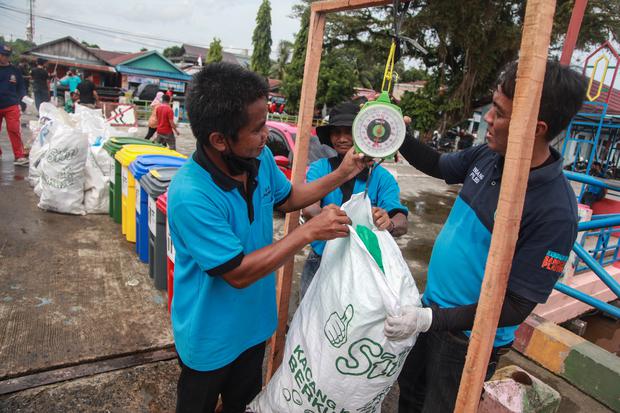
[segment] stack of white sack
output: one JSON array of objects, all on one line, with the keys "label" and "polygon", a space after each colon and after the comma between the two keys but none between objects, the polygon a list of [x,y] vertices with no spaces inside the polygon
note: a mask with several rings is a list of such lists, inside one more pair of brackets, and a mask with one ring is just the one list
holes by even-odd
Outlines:
[{"label": "stack of white sack", "polygon": [[[341,207],[353,221],[349,237],[332,240],[326,244],[320,267],[290,324],[282,363],[268,384],[249,406],[248,411],[259,413],[354,412],[381,412],[381,404],[396,380],[417,336],[398,341],[388,341],[384,334],[384,322],[387,316],[401,314],[401,307],[420,304],[420,297],[408,267],[394,239],[385,231],[379,231],[373,224],[370,201],[361,194],[357,194]],[[356,231],[358,224],[370,228],[378,241],[383,271]]]}]

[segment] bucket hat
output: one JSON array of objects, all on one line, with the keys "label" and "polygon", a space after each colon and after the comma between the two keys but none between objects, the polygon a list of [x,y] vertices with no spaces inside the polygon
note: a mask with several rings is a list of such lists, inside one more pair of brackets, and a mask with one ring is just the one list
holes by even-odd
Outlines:
[{"label": "bucket hat", "polygon": [[351,102],[345,102],[336,106],[330,111],[327,125],[320,126],[316,128],[317,135],[321,143],[333,147],[330,137],[330,131],[332,127],[340,127],[342,126],[351,127],[355,118],[360,110],[360,108],[358,104]]}]

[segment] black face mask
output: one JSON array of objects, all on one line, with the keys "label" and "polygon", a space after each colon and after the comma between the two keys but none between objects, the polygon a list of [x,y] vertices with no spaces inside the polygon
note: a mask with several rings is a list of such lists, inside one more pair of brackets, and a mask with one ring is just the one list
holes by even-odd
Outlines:
[{"label": "black face mask", "polygon": [[257,160],[254,158],[249,158],[241,157],[235,154],[230,146],[230,143],[227,143],[228,149],[228,153],[224,153],[221,155],[223,160],[229,169],[230,173],[233,175],[239,175],[245,172],[252,176],[256,176],[257,172]]}]

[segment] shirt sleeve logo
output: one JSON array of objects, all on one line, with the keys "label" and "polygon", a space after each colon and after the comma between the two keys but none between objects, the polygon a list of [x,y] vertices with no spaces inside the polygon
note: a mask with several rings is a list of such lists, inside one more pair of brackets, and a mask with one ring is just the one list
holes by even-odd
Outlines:
[{"label": "shirt sleeve logo", "polygon": [[548,250],[543,260],[541,267],[548,270],[558,273],[562,272],[566,263],[569,257],[550,250]]}]

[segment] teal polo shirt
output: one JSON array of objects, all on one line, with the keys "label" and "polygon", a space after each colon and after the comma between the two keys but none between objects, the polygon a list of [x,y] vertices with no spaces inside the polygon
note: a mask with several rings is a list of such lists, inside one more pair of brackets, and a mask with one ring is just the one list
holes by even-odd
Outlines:
[{"label": "teal polo shirt", "polygon": [[[400,202],[400,189],[396,180],[389,171],[379,165],[375,166],[370,176],[370,181],[368,185],[368,196],[373,207],[379,207],[387,211],[390,217],[393,217],[396,213],[400,212],[407,216],[409,209]],[[363,193],[366,187],[366,182],[368,178],[368,170],[364,170],[358,176],[327,194],[320,202],[321,207],[331,204],[340,206],[350,199],[352,194]],[[311,164],[307,172],[306,181],[311,182],[327,175],[337,168],[342,160],[341,155],[336,157],[319,159]],[[314,252],[319,255],[322,255],[326,242],[324,241],[315,241],[310,244]]]},{"label": "teal polo shirt", "polygon": [[239,289],[233,287],[220,276],[240,265],[245,255],[269,245],[273,242],[273,209],[286,201],[291,191],[291,184],[277,167],[271,151],[266,147],[255,161],[256,170],[249,175],[247,194],[241,183],[224,174],[208,157],[199,145],[192,158],[177,173],[169,186],[168,201],[168,216],[170,232],[175,248],[174,294],[172,303],[171,316],[176,349],[184,364],[197,371],[211,371],[229,364],[247,349],[269,338],[275,330],[277,323],[275,288],[275,275],[271,273],[245,288]]}]

